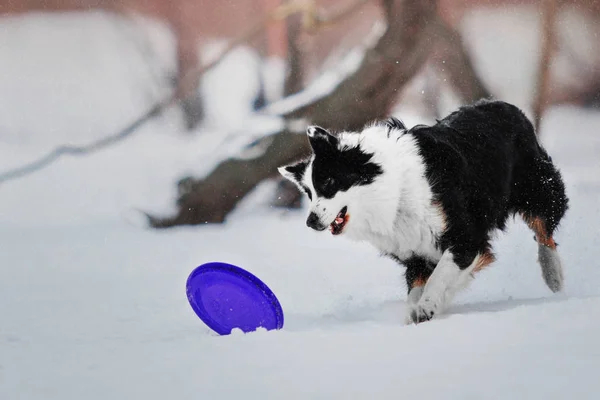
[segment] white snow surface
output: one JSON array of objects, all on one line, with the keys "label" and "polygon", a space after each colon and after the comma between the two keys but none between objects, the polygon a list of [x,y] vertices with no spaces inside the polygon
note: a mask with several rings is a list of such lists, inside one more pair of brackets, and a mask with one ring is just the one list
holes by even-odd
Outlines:
[{"label": "white snow surface", "polygon": [[[555,296],[543,284],[532,233],[518,220],[494,241],[498,261],[483,271],[443,317],[417,326],[403,326],[405,289],[403,269],[368,246],[305,228],[305,211],[285,212],[268,207],[274,184],[266,182],[239,206],[225,224],[154,231],[134,225],[136,208],[165,214],[173,210],[175,181],[186,173],[205,174],[223,154],[217,120],[227,114],[215,111],[211,126],[194,135],[181,134],[171,116],[160,119],[120,145],[84,158],[66,158],[36,174],[0,185],[0,400],[237,399],[596,399],[600,390],[597,372],[600,367],[600,160],[600,112],[564,107],[550,109],[542,125],[542,141],[563,172],[572,205],[556,237],[565,268],[566,290]],[[104,14],[87,17],[33,17],[1,21],[0,42],[0,169],[17,166],[61,143],[85,143],[124,123],[164,88],[150,85],[131,63],[131,71],[116,68],[130,44],[115,35],[103,35],[111,23]],[[234,263],[256,274],[274,290],[286,312],[283,330],[216,336],[196,317],[186,299],[185,284],[188,275],[197,265],[214,260]],[[74,57],[75,64],[65,62],[75,49],[101,57],[111,68],[91,71],[97,75],[91,82],[83,72],[86,56]],[[224,80],[216,70],[211,79],[220,79],[218,85],[244,86],[230,71]],[[399,109],[399,115],[410,125],[424,121]],[[17,51],[17,41],[38,40],[25,51]],[[136,96],[136,87],[151,87],[152,97]],[[64,35],[64,40],[46,42],[48,32]],[[83,45],[62,30],[77,29]],[[170,53],[167,39],[159,52]],[[45,69],[33,68],[43,60]]]}]

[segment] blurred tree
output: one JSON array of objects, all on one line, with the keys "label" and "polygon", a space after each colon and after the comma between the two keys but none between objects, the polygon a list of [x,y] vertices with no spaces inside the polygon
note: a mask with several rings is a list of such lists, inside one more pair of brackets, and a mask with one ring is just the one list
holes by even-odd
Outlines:
[{"label": "blurred tree", "polygon": [[195,27],[196,22],[190,14],[186,13],[184,8],[177,2],[166,2],[169,6],[167,14],[169,20],[176,38],[177,52],[177,73],[175,80],[176,90],[182,93],[186,93],[181,102],[181,105],[187,129],[192,130],[203,120],[204,114],[204,109],[199,90],[200,82],[199,76],[192,79],[183,79],[192,75],[189,73],[199,67],[199,57],[197,53],[198,42]]},{"label": "blurred tree", "polygon": [[[288,37],[277,45],[287,42],[286,53],[288,68],[284,96],[302,90],[305,83],[315,80],[330,54],[340,55],[345,44],[354,45],[366,35],[369,26],[381,14],[388,25],[377,43],[367,51],[358,69],[327,94],[282,115],[286,128],[261,140],[256,147],[265,151],[252,159],[231,159],[220,164],[204,179],[185,177],[179,183],[178,213],[174,216],[166,218],[149,217],[151,225],[156,227],[224,221],[226,216],[245,195],[263,180],[277,176],[275,167],[306,155],[308,148],[304,135],[297,135],[297,122],[320,124],[338,130],[359,128],[368,121],[385,116],[406,84],[426,65],[435,81],[443,73],[464,103],[491,95],[476,73],[456,26],[468,9],[482,5],[517,8],[523,4],[546,4],[543,34],[546,39],[540,68],[535,113],[539,117],[545,105],[560,103],[574,103],[600,107],[600,47],[593,39],[600,31],[600,2],[596,0],[428,0],[350,0],[340,3],[335,0],[253,0],[234,2],[171,0],[30,0],[23,2],[0,0],[0,15],[42,10],[104,9],[124,14],[136,12],[161,18],[171,25],[177,44],[178,75],[176,91],[156,103],[121,130],[84,146],[62,145],[39,158],[20,167],[0,173],[0,183],[30,174],[51,164],[64,155],[83,156],[103,149],[129,137],[145,124],[173,105],[180,104],[185,111],[188,127],[193,127],[202,117],[202,105],[198,95],[198,85],[203,74],[218,64],[228,52],[242,44],[260,49],[265,46],[265,26],[279,22],[279,29]],[[210,38],[220,37],[231,38],[212,60],[201,65],[197,53],[203,42],[199,37]],[[578,74],[569,74],[570,82],[564,83],[565,76],[550,75],[550,51],[556,48]],[[566,8],[577,13],[575,23],[583,26],[582,32],[572,35],[565,33],[563,21],[551,22]],[[297,191],[283,187],[276,204],[285,207],[299,207],[301,197]],[[323,14],[317,4],[338,4],[336,13]],[[280,4],[275,14],[262,12],[275,4]],[[240,33],[238,24],[242,23],[250,28]],[[335,24],[335,29],[318,29],[330,24]],[[435,108],[436,97],[431,97],[428,101]],[[307,50],[306,42],[315,45]],[[255,23],[250,27],[246,20],[251,20]]]},{"label": "blurred tree", "polygon": [[[295,121],[305,121],[337,130],[359,130],[369,121],[386,116],[404,85],[408,83],[423,66],[440,36],[446,36],[450,29],[438,18],[436,11],[437,0],[382,0],[382,5],[387,25],[385,31],[374,46],[366,51],[358,68],[334,88],[332,92],[286,113],[283,117],[288,122],[285,130],[266,137],[258,144],[265,149],[259,156],[249,159],[229,159],[218,165],[206,178],[199,180],[189,177],[183,178],[177,203],[179,211],[173,217],[162,218],[148,216],[151,227],[162,228],[178,225],[190,225],[222,222],[239,201],[263,180],[277,175],[277,167],[305,156],[309,153],[309,146],[305,135],[299,134],[291,128]],[[488,92],[473,71],[467,71],[460,85],[466,88],[460,95],[467,96],[466,101],[472,101]],[[452,48],[459,50],[459,55],[448,60],[455,60],[463,68],[471,68],[470,62],[457,33],[453,33],[454,40],[450,40]]]},{"label": "blurred tree", "polygon": [[[82,10],[102,10],[124,15],[135,13],[156,18],[166,23],[172,31],[175,40],[177,61],[177,70],[172,80],[176,91],[185,94],[179,104],[183,112],[185,125],[190,130],[194,129],[203,119],[204,114],[203,103],[198,89],[200,84],[200,75],[192,73],[200,68],[201,57],[199,50],[204,41],[216,38],[235,36],[240,21],[251,19],[266,12],[262,0],[251,0],[238,2],[206,0],[41,0],[16,1],[12,0],[0,0],[0,14],[16,14],[34,11],[59,12]],[[258,48],[264,39],[256,35],[252,45]]]}]

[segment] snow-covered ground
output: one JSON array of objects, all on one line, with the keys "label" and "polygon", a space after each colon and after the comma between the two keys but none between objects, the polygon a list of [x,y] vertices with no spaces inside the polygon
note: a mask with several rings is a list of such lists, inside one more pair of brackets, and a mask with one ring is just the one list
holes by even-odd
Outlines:
[{"label": "snow-covered ground", "polygon": [[[509,399],[596,399],[599,392],[600,336],[600,113],[567,107],[551,109],[543,124],[542,140],[564,174],[572,206],[557,236],[566,271],[566,293],[553,296],[542,282],[531,232],[518,220],[494,242],[499,261],[481,273],[444,317],[418,326],[403,326],[405,290],[402,268],[381,257],[371,247],[311,231],[304,226],[304,211],[286,213],[268,208],[273,183],[262,184],[222,226],[188,227],[156,232],[134,225],[135,208],[168,212],[172,206],[174,182],[186,171],[205,172],[219,155],[220,132],[206,128],[195,137],[177,132],[177,124],[165,117],[118,146],[85,158],[67,158],[34,175],[0,185],[0,400],[128,399],[348,399]],[[123,96],[98,116],[77,98],[90,97],[99,104],[108,103],[114,94],[135,92],[135,87],[116,85],[105,94],[95,94],[91,89],[115,78],[126,84],[132,72],[99,74],[100,83],[75,76],[85,62],[66,67],[63,53],[48,50],[47,72],[31,69],[34,83],[18,73],[24,65],[37,65],[37,52],[17,53],[14,42],[59,26],[39,16],[40,20],[3,23],[0,45],[0,108],[5,110],[0,123],[0,170],[21,164],[60,142],[84,143],[121,124],[147,103]],[[282,330],[216,337],[194,314],[185,297],[185,279],[198,264],[215,260],[231,262],[256,273],[275,291],[285,311],[285,326]],[[82,23],[81,40],[96,38],[84,50],[106,56],[110,66],[123,50],[110,44],[119,38],[103,35],[107,21],[96,15]],[[41,35],[31,48],[75,47],[72,42],[44,42]],[[71,98],[60,91],[60,80],[72,83]],[[399,114],[411,125],[420,121],[418,116]],[[54,101],[49,94],[56,89],[60,97]],[[60,66],[72,70],[53,74]],[[131,110],[117,107],[132,102]]]}]

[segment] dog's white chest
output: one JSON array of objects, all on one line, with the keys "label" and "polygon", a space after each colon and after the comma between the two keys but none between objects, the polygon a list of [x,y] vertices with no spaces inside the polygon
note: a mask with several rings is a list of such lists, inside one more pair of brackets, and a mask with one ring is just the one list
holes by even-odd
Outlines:
[{"label": "dog's white chest", "polygon": [[441,257],[441,252],[436,246],[439,234],[441,233],[441,221],[437,221],[434,215],[429,218],[420,218],[410,214],[400,213],[395,225],[396,247],[395,253],[398,257],[403,258],[409,257],[414,253],[424,256],[430,259],[436,260]]},{"label": "dog's white chest", "polygon": [[436,245],[439,236],[443,228],[443,220],[441,216],[433,214],[427,217],[420,217],[412,213],[400,212],[395,222],[393,231],[386,235],[373,232],[368,235],[366,239],[382,252],[394,254],[401,259],[405,259],[417,254],[432,260],[440,260],[442,253]]}]

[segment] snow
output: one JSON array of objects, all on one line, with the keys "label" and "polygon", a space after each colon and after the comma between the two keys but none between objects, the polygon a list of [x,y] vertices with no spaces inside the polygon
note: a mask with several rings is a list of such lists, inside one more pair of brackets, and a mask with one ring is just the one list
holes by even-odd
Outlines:
[{"label": "snow", "polygon": [[[136,208],[165,214],[173,209],[175,181],[187,173],[203,174],[231,150],[216,125],[226,114],[216,109],[211,124],[193,136],[180,131],[175,112],[150,124],[138,134],[116,146],[84,158],[65,158],[37,174],[0,184],[0,399],[25,400],[202,398],[207,399],[341,399],[345,398],[494,399],[595,399],[600,388],[596,372],[600,366],[600,270],[598,266],[600,210],[600,113],[573,107],[552,107],[542,123],[542,140],[565,177],[572,206],[556,238],[565,267],[566,292],[553,296],[542,281],[531,232],[518,220],[494,241],[498,262],[484,270],[442,318],[416,326],[403,326],[405,290],[402,269],[367,245],[311,231],[304,226],[305,210],[285,212],[267,206],[275,184],[267,181],[239,206],[225,224],[155,231],[135,226]],[[139,74],[136,57],[118,35],[107,34],[113,21],[104,14],[32,17],[0,20],[0,170],[19,165],[59,143],[86,143],[127,121],[147,104],[131,85],[162,91],[165,87]],[[259,276],[276,292],[285,312],[284,330],[217,337],[195,316],[185,297],[185,279],[198,264],[216,260],[238,264]],[[224,68],[228,82],[216,71],[211,78],[226,97],[249,76]],[[105,60],[105,68],[82,74],[88,53]],[[159,54],[170,54],[169,35],[163,34],[150,47]],[[40,55],[51,35],[65,35],[56,47]],[[126,52],[131,70],[116,73]],[[418,116],[398,113],[410,125],[420,122]],[[258,120],[252,130],[272,129],[264,120]],[[235,103],[229,111],[245,115],[243,104]],[[16,42],[37,41],[17,52]],[[81,47],[92,36],[98,48]],[[62,32],[70,28],[80,33],[79,38]],[[79,48],[84,54],[65,62]],[[501,84],[495,69],[488,76]],[[520,73],[515,64],[507,75]],[[44,60],[46,69],[33,68]],[[17,71],[28,71],[31,81]]]},{"label": "snow", "polygon": [[[0,399],[104,399],[192,397],[209,398],[396,398],[399,394],[421,398],[506,398],[520,392],[524,398],[563,398],[566,394],[593,399],[598,388],[595,372],[600,365],[598,298],[600,274],[596,264],[598,191],[573,191],[574,209],[558,237],[568,276],[566,295],[552,296],[544,286],[535,259],[535,245],[529,232],[520,225],[511,226],[509,233],[498,240],[499,261],[480,276],[445,318],[418,326],[402,326],[404,290],[400,268],[378,256],[368,247],[309,232],[304,226],[302,212],[282,216],[260,204],[239,211],[228,225],[154,232],[112,222],[65,227],[0,228],[0,244],[2,323],[0,327],[1,374]],[[286,323],[283,331],[216,337],[195,317],[184,295],[185,278],[197,264],[218,259],[241,265],[264,279],[278,295],[285,311]],[[587,235],[577,235],[583,225]]]},{"label": "snow", "polygon": [[[211,125],[220,125],[222,129],[234,129],[243,125],[245,119],[249,117],[252,112],[252,104],[260,88],[259,78],[261,74],[260,58],[255,52],[247,48],[239,48],[227,55],[219,69],[209,70],[203,77],[201,89],[202,95],[211,101],[204,101],[205,117]],[[223,42],[215,42],[200,49],[203,53],[201,58],[205,63],[217,58],[227,43]],[[228,79],[221,79],[222,77],[236,75],[236,82],[243,82],[236,86]],[[242,64],[246,68],[239,68]],[[213,97],[215,93],[219,95]]]}]

